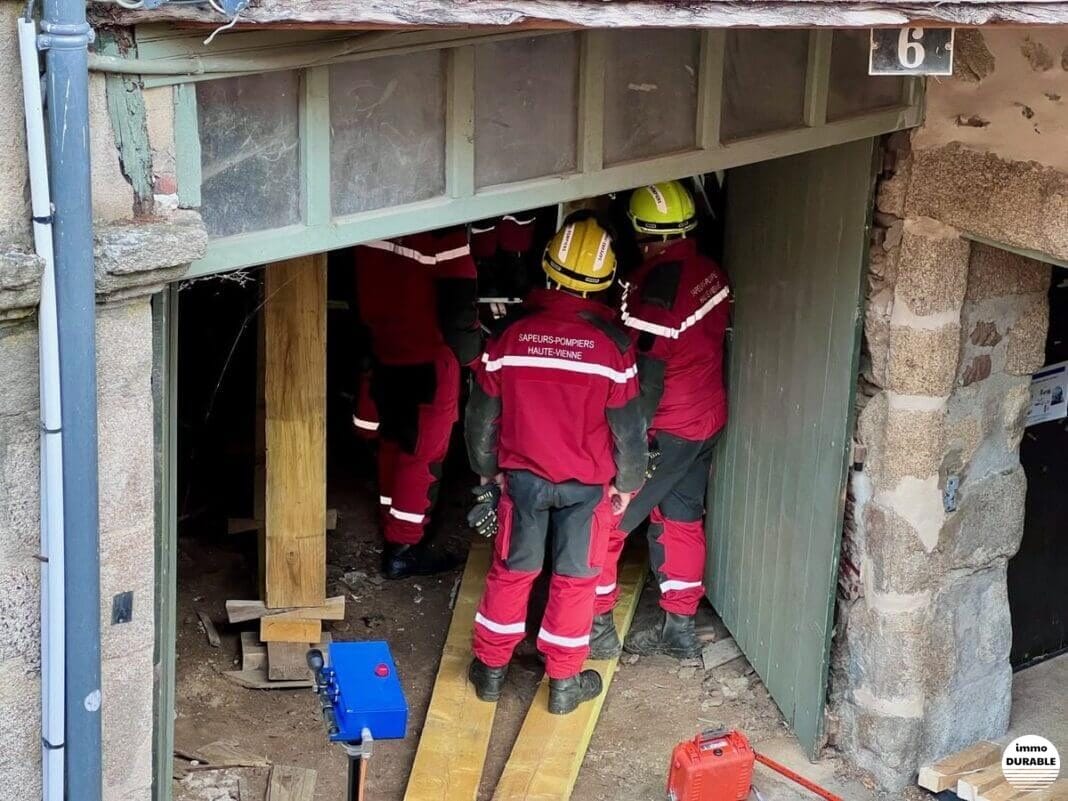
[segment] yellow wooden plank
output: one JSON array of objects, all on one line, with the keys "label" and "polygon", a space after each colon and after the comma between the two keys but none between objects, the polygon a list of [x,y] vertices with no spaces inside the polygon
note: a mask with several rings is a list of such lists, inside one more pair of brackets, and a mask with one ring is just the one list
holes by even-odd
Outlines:
[{"label": "yellow wooden plank", "polygon": [[497,704],[479,701],[465,675],[472,657],[471,644],[473,621],[490,563],[491,550],[487,541],[477,541],[472,544],[456,601],[429,707],[405,794],[404,801],[474,801],[477,795]]},{"label": "yellow wooden plank", "polygon": [[325,416],[326,402],[326,254],[318,254],[269,265],[265,270],[264,307],[265,351],[264,369],[266,466],[265,524],[262,531],[265,575],[264,602],[269,608],[323,605],[325,601],[326,477]]},{"label": "yellow wooden plank", "polygon": [[[493,797],[494,801],[567,801],[570,797],[618,662],[618,658],[607,660],[589,660],[585,667],[599,670],[605,687],[598,699],[581,705],[569,715],[553,715],[548,712],[548,678],[543,679],[529,710]],[[623,589],[614,613],[616,625],[621,637],[626,634],[636,609],[645,571],[645,560],[631,557],[621,565],[618,580]]]},{"label": "yellow wooden plank", "polygon": [[322,621],[318,619],[293,619],[282,615],[260,618],[260,639],[264,642],[287,642],[307,644],[314,642],[319,642],[322,636]]}]

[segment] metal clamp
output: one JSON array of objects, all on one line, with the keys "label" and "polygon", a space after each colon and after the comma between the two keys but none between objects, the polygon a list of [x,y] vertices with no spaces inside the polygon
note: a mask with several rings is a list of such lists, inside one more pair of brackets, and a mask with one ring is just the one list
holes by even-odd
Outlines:
[{"label": "metal clamp", "polygon": [[341,744],[347,755],[352,759],[358,759],[368,760],[373,754],[374,740],[371,731],[365,727],[361,731],[361,741],[357,742],[343,742]]},{"label": "metal clamp", "polygon": [[38,36],[37,46],[40,51],[52,49],[84,49],[95,40],[95,33],[87,22],[71,23],[60,23],[44,20],[41,24],[42,33]]}]

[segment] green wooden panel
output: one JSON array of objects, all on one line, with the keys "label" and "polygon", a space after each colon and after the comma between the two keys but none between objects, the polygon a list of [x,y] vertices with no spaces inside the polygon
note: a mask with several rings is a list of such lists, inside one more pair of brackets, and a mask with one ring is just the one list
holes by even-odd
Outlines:
[{"label": "green wooden panel", "polygon": [[734,290],[733,320],[727,367],[732,418],[717,449],[715,476],[709,497],[709,583],[711,600],[810,754],[815,755],[821,743],[831,630],[859,344],[860,307],[873,183],[873,140],[867,139],[736,169],[729,174],[725,262]]},{"label": "green wooden panel", "polygon": [[711,150],[700,150],[617,165],[587,173],[536,179],[482,189],[470,197],[445,197],[341,217],[320,225],[300,225],[232,236],[210,242],[206,257],[193,263],[185,277],[193,277],[242,268],[355,245],[373,239],[388,238],[607,193],[648,183],[734,167],[918,125],[921,120],[919,108],[885,111],[816,128],[796,129],[736,142]]}]

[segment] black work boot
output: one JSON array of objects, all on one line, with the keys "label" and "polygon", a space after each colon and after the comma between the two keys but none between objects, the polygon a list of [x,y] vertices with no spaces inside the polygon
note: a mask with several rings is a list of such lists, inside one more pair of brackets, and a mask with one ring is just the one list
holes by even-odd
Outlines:
[{"label": "black work boot", "polygon": [[645,656],[656,654],[666,655],[680,659],[695,658],[701,656],[702,646],[696,635],[694,616],[690,616],[664,612],[662,619],[650,626],[632,633],[625,639],[624,648],[629,653]]},{"label": "black work boot", "polygon": [[500,699],[507,672],[507,665],[495,668],[487,665],[476,657],[471,662],[468,672],[468,679],[474,687],[478,698],[483,701],[496,702]]},{"label": "black work boot", "polygon": [[590,637],[590,658],[596,660],[610,659],[619,655],[622,648],[614,623],[613,614],[608,612],[594,617]]},{"label": "black work boot", "polygon": [[410,577],[433,575],[451,570],[459,564],[459,558],[452,554],[446,553],[439,554],[433,551],[424,542],[413,545],[402,545],[387,543],[383,551],[382,574],[386,579],[402,579]]},{"label": "black work boot", "polygon": [[594,670],[584,670],[573,676],[562,679],[550,679],[548,709],[551,714],[567,714],[576,709],[579,704],[596,698],[602,692],[602,682],[600,674]]}]

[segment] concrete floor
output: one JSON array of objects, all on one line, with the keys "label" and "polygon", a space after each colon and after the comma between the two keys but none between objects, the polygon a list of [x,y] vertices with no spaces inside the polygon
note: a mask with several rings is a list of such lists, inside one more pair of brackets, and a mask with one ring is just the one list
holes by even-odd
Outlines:
[{"label": "concrete floor", "polygon": [[[759,752],[812,781],[825,789],[850,801],[874,801],[876,795],[847,770],[838,758],[825,758],[816,763],[810,762],[797,741],[791,734],[763,742],[757,746]],[[753,784],[759,795],[750,793],[750,801],[814,801],[817,797],[808,791],[764,766],[758,763],[754,775]]]},{"label": "concrete floor", "polygon": [[1017,673],[1014,678],[1013,693],[1013,703],[1008,740],[1027,734],[1036,734],[1051,740],[1063,757],[1068,754],[1068,654],[1064,654]]}]

